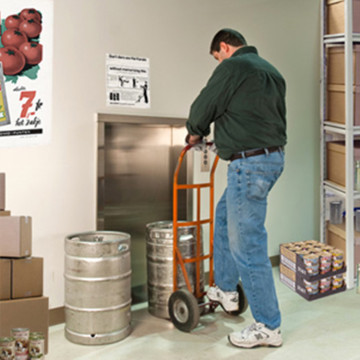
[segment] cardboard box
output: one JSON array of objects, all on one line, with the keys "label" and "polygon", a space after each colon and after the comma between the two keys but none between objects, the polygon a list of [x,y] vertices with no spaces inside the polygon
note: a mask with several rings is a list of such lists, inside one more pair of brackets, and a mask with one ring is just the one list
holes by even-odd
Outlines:
[{"label": "cardboard box", "polygon": [[11,264],[10,259],[0,259],[0,300],[5,300],[10,299],[11,291]]},{"label": "cardboard box", "polygon": [[29,257],[31,258],[13,259],[11,261],[11,267],[12,271],[11,282],[11,298],[13,299],[30,297],[41,296],[43,295],[43,259],[39,257]]},{"label": "cardboard box", "polygon": [[[333,182],[345,187],[346,183],[345,168],[346,157],[345,150],[345,141],[337,141],[335,142],[327,142],[326,146],[327,148],[326,159],[327,179]],[[354,141],[354,161],[360,160],[360,141]]]},{"label": "cardboard box", "polygon": [[293,271],[296,275],[308,281],[313,281],[318,280],[343,273],[346,271],[346,266],[339,270],[335,271],[330,271],[325,274],[312,275],[307,273],[304,262],[300,255],[288,249],[285,244],[280,244],[280,264],[286,266],[289,270]]},{"label": "cardboard box", "polygon": [[0,256],[3,257],[14,257],[14,258],[31,256],[32,236],[32,224],[31,217],[19,216],[0,216]]},{"label": "cardboard box", "polygon": [[0,173],[0,210],[4,210],[5,208],[5,175],[4,173]]},{"label": "cardboard box", "polygon": [[[331,224],[329,221],[327,224],[327,232],[326,236],[328,244],[337,248],[344,251],[345,262],[347,257],[346,252],[346,229],[345,231],[346,226],[345,222],[341,224]],[[354,230],[354,261],[355,267],[354,276],[356,276],[356,264],[360,264],[360,233]]]},{"label": "cardboard box", "polygon": [[9,211],[4,210],[0,210],[0,216],[11,216],[11,212]]},{"label": "cardboard box", "polygon": [[[283,264],[280,264],[280,281],[282,282],[292,290],[300,295],[309,301],[315,300],[321,298],[341,292],[346,290],[346,286],[345,284],[340,288],[333,290],[331,289],[323,293],[319,292],[316,294],[309,294],[306,289],[304,282],[304,278],[294,271],[295,270],[290,269]],[[328,275],[324,277],[329,277]]]},{"label": "cardboard box", "polygon": [[[346,112],[345,109],[345,85],[340,85],[336,84],[332,85],[331,84],[327,87],[326,110],[326,121],[328,121],[340,124],[345,124],[345,116]],[[354,117],[353,124],[357,126],[360,125],[360,86],[353,86],[354,101],[354,110],[353,108]]]},{"label": "cardboard box", "polygon": [[33,332],[42,332],[45,337],[45,353],[48,353],[48,338],[49,316],[49,308],[48,297],[34,297],[32,298],[0,301],[0,337],[9,336],[12,328],[28,328]]},{"label": "cardboard box", "polygon": [[[327,3],[327,22],[326,20],[327,25],[326,34],[343,34],[345,30],[345,19],[344,4],[344,0],[327,0],[326,5]],[[353,0],[352,4],[353,10],[353,32],[358,33],[360,32],[360,0]]]},{"label": "cardboard box", "polygon": [[[336,85],[345,85],[345,54],[343,45],[339,45],[335,46],[327,47],[327,84]],[[353,72],[354,78],[353,85],[360,85],[360,45],[353,45]]]}]

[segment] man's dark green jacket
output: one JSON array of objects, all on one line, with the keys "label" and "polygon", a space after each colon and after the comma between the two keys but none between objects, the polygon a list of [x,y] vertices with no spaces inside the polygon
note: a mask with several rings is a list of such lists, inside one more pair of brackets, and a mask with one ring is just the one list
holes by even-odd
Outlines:
[{"label": "man's dark green jacket", "polygon": [[234,154],[247,150],[277,146],[282,146],[286,144],[286,114],[285,97],[286,87],[285,80],[275,67],[259,56],[255,47],[245,46],[235,51],[231,57],[222,61],[216,68],[206,86],[193,103],[191,107],[189,118],[186,124],[188,132],[192,135],[208,136],[210,132],[210,123],[215,122],[214,139],[220,158],[227,160]]}]

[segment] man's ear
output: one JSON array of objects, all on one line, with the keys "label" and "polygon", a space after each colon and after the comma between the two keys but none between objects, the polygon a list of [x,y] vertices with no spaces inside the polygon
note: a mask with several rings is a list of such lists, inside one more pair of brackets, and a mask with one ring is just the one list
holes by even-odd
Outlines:
[{"label": "man's ear", "polygon": [[229,50],[229,46],[228,44],[224,42],[220,42],[220,50],[223,50],[226,54]]}]

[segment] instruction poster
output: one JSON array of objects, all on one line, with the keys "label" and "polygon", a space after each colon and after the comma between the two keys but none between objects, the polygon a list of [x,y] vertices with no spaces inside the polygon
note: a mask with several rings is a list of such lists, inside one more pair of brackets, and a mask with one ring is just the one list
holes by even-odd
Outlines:
[{"label": "instruction poster", "polygon": [[150,93],[149,70],[149,59],[147,58],[126,56],[111,54],[106,54],[107,95],[107,106],[118,106],[142,108],[150,108]]},{"label": "instruction poster", "polygon": [[10,147],[47,144],[50,140],[51,122],[52,76],[53,9],[53,0],[0,0],[0,16],[1,20],[0,45],[0,68],[1,98],[7,101],[0,101],[0,114],[7,114],[6,119],[0,116],[0,147]]}]

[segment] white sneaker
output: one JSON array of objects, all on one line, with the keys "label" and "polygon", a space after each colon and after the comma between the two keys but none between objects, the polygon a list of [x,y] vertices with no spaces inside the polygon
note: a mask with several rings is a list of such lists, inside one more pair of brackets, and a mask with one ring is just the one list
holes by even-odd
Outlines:
[{"label": "white sneaker", "polygon": [[256,322],[251,325],[240,332],[235,332],[228,335],[228,339],[231,344],[238,347],[245,348],[251,348],[259,346],[263,346],[278,347],[282,345],[282,339],[281,332],[279,328],[272,330],[268,329],[264,324],[259,322]]},{"label": "white sneaker", "polygon": [[237,291],[230,291],[232,292],[223,291],[218,287],[217,286],[213,286],[208,289],[207,293],[207,297],[212,301],[217,302],[222,306],[224,310],[228,312],[237,311],[239,308],[239,295]]}]

